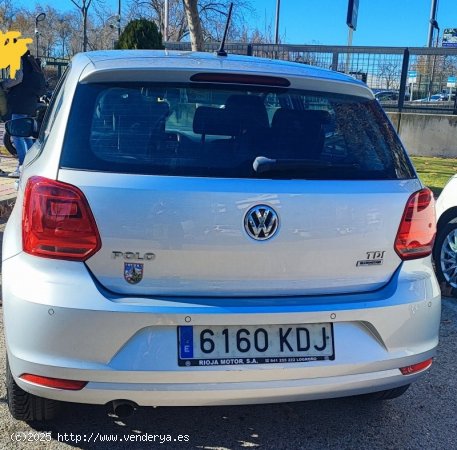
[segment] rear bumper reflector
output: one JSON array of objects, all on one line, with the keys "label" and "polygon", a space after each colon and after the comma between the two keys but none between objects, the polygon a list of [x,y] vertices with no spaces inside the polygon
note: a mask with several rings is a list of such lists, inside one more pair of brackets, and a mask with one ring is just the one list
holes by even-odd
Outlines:
[{"label": "rear bumper reflector", "polygon": [[19,378],[24,381],[25,381],[42,386],[58,389],[69,390],[81,390],[87,385],[87,381],[81,381],[60,379],[35,375],[31,374],[22,374]]},{"label": "rear bumper reflector", "polygon": [[433,361],[434,360],[431,358],[419,363],[404,367],[400,368],[401,373],[404,375],[409,375],[417,373],[425,370],[431,367]]}]

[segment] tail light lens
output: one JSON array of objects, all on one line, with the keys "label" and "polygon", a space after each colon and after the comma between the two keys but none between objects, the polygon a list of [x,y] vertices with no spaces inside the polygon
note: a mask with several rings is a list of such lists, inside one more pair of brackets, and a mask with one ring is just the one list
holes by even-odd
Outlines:
[{"label": "tail light lens", "polygon": [[432,192],[427,187],[411,195],[407,203],[397,234],[395,242],[395,250],[402,260],[407,260],[421,258],[430,255],[432,251],[436,230],[435,204]]},{"label": "tail light lens", "polygon": [[31,177],[27,183],[25,191],[22,222],[23,248],[25,252],[35,256],[58,259],[84,261],[97,252],[101,247],[101,242],[96,223],[84,194],[75,186],[41,177]]}]

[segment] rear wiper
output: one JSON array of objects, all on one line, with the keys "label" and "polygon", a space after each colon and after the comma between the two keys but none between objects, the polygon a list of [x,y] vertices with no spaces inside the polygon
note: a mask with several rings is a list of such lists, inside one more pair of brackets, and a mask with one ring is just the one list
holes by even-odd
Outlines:
[{"label": "rear wiper", "polygon": [[360,165],[352,163],[334,163],[326,161],[301,159],[272,159],[258,155],[253,162],[253,168],[256,173],[264,173],[274,171],[282,171],[319,168],[349,168],[358,169]]}]

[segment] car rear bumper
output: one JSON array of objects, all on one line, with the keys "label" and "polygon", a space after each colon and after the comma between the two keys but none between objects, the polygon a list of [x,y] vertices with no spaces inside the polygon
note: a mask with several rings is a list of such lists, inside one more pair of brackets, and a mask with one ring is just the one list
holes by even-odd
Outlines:
[{"label": "car rear bumper", "polygon": [[[437,345],[440,314],[440,293],[429,262],[419,261],[404,264],[384,289],[366,294],[298,298],[214,299],[197,298],[179,299],[128,298],[113,296],[96,285],[84,264],[40,259],[39,264],[30,255],[20,254],[3,263],[4,282],[3,287],[5,330],[9,362],[14,378],[23,389],[38,396],[73,402],[103,404],[116,399],[130,400],[140,405],[204,405],[260,403],[337,397],[393,388],[415,381],[421,374],[403,376],[398,368],[421,362],[433,356]],[[282,364],[196,367],[179,367],[177,363],[177,325],[247,325],[320,323],[333,322],[335,349],[335,360]],[[23,381],[19,377],[25,373],[62,379],[88,381],[87,385],[79,392],[43,387]],[[28,275],[26,284],[22,280],[24,272]]]},{"label": "car rear bumper", "polygon": [[[38,396],[69,402],[92,404],[106,404],[115,400],[128,400],[140,406],[191,406],[232,405],[286,402],[332,398],[362,394],[394,388],[416,381],[421,375],[402,376],[398,369],[386,370],[359,374],[317,378],[282,379],[267,381],[234,382],[174,383],[90,382],[80,391],[68,391],[38,386],[21,380],[16,380],[22,389]],[[284,368],[278,368],[269,372],[269,377],[273,378]],[[433,355],[434,351],[421,355],[419,359],[424,360]],[[130,374],[126,374],[125,380],[130,378]]]}]

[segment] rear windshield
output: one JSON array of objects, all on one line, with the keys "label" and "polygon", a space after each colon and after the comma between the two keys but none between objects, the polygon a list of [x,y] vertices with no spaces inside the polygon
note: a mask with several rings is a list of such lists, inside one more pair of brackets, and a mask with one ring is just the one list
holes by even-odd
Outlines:
[{"label": "rear windshield", "polygon": [[77,89],[71,110],[60,167],[108,172],[198,177],[316,179],[406,179],[416,177],[406,154],[390,124],[377,101],[345,96],[287,89],[242,87],[230,88],[212,85],[154,84],[80,84]]}]

